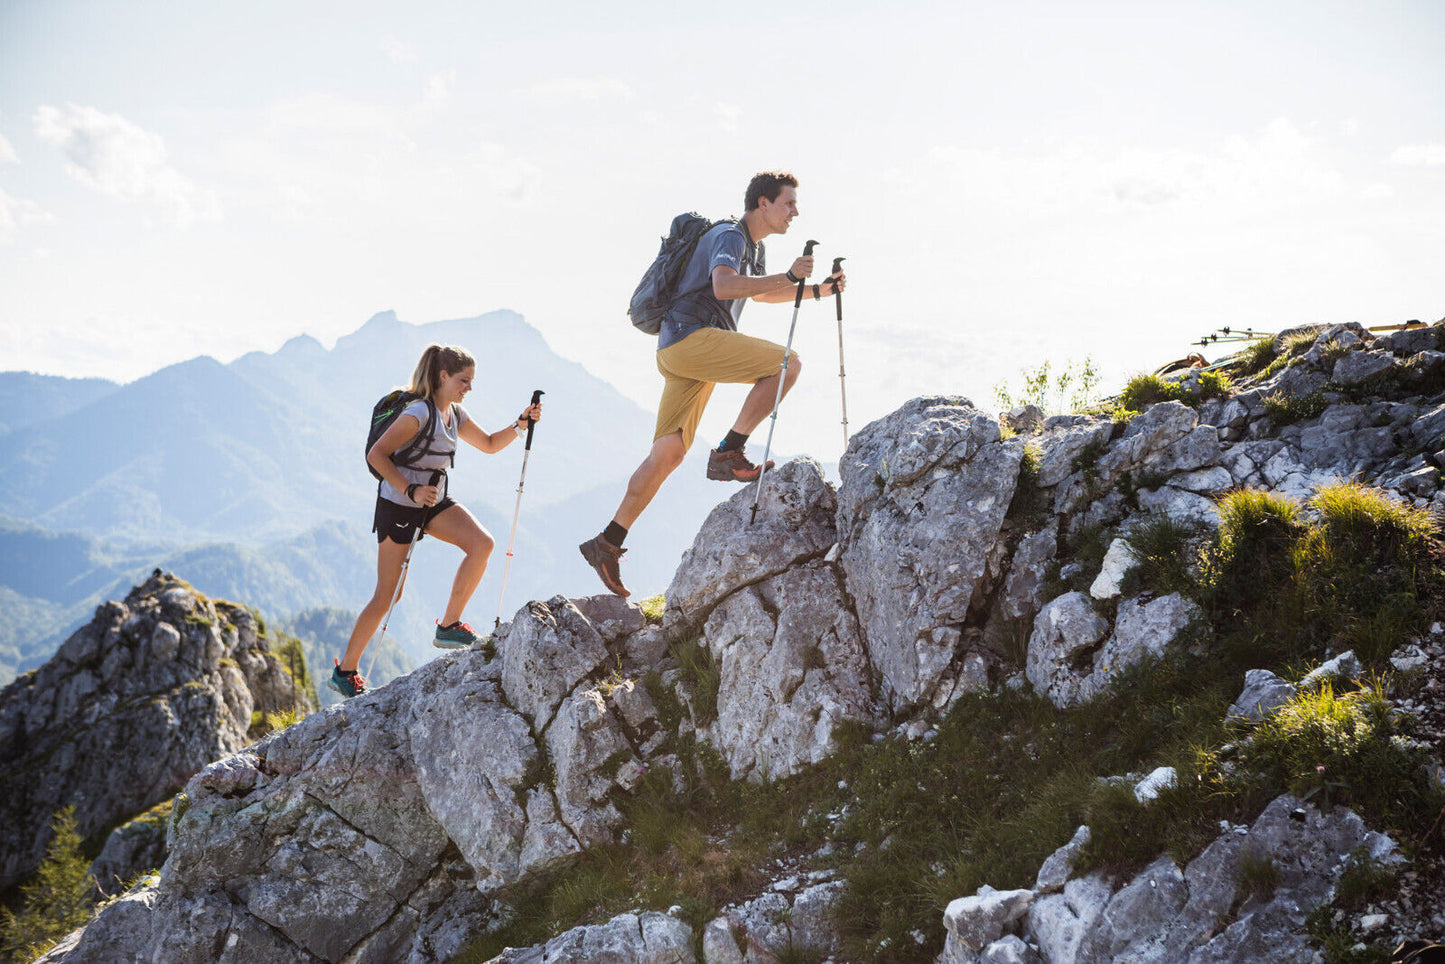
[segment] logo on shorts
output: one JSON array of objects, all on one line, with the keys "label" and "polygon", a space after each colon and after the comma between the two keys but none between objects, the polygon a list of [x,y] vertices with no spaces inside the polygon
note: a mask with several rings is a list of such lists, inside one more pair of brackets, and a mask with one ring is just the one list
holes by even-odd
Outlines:
[{"label": "logo on shorts", "polygon": [[396,522],[395,525],[399,528],[406,528],[408,524],[405,522]]}]

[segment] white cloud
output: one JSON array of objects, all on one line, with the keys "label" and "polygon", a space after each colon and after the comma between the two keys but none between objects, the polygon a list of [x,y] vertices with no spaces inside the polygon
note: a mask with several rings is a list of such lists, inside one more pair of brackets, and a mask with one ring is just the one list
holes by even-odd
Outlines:
[{"label": "white cloud", "polygon": [[738,132],[742,112],[740,107],[733,104],[719,103],[715,105],[714,112],[722,132],[729,134],[734,134]]},{"label": "white cloud", "polygon": [[529,86],[522,90],[523,95],[540,102],[554,104],[577,103],[598,103],[606,101],[632,101],[636,95],[632,87],[618,78],[600,77],[564,77]]},{"label": "white cloud", "polygon": [[19,163],[19,158],[13,147],[7,139],[2,135],[0,135],[0,163]]},{"label": "white cloud", "polygon": [[1383,183],[1372,183],[1363,189],[1360,196],[1362,200],[1368,201],[1377,200],[1387,200],[1394,197],[1395,193],[1393,186]]},{"label": "white cloud", "polygon": [[65,171],[78,181],[105,195],[121,199],[151,201],[161,205],[179,227],[188,227],[197,220],[219,219],[219,204],[213,192],[200,188],[168,162],[163,137],[138,126],[118,114],[106,114],[93,107],[68,104],[62,109],[42,104],[37,110],[34,119],[36,135],[43,141],[62,148],[68,160]]},{"label": "white cloud", "polygon": [[494,194],[515,202],[524,202],[537,194],[542,182],[542,170],[528,159],[511,153],[499,144],[483,144],[475,154],[472,160],[480,170],[482,183]]},{"label": "white cloud", "polygon": [[269,111],[267,136],[292,150],[304,147],[341,157],[359,151],[365,156],[374,153],[380,145],[398,146],[411,152],[418,148],[408,131],[411,121],[407,109],[363,101],[320,92],[310,92],[288,98],[275,104]]},{"label": "white cloud", "polygon": [[1423,145],[1408,145],[1399,147],[1390,155],[1390,160],[1395,163],[1408,166],[1436,166],[1445,165],[1445,144],[1427,144]]},{"label": "white cloud", "polygon": [[1209,150],[1118,148],[1087,144],[1068,144],[1047,152],[1012,152],[943,146],[933,148],[912,164],[884,172],[884,182],[919,195],[928,193],[932,185],[949,184],[948,192],[966,214],[986,210],[1006,213],[1010,218],[1050,218],[1072,214],[1096,216],[1157,207],[1200,209],[1219,212],[1275,210],[1339,195],[1344,186],[1342,175],[1324,160],[1313,141],[1287,121],[1277,119],[1252,138],[1232,136]]},{"label": "white cloud", "polygon": [[424,90],[422,103],[417,111],[424,116],[429,116],[440,112],[446,105],[456,84],[456,72],[454,68],[443,72],[435,74],[428,78]]},{"label": "white cloud", "polygon": [[21,226],[53,220],[52,216],[33,201],[14,198],[0,187],[0,244],[13,244]]},{"label": "white cloud", "polygon": [[419,60],[414,46],[410,43],[391,38],[384,43],[384,50],[393,64],[400,65],[414,64]]}]

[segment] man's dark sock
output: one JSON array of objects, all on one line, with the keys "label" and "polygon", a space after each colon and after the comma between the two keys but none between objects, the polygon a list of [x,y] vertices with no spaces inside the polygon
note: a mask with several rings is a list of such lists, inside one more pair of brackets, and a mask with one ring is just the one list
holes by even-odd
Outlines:
[{"label": "man's dark sock", "polygon": [[621,548],[629,530],[620,525],[615,521],[611,521],[603,531],[602,535],[607,542],[616,547]]},{"label": "man's dark sock", "polygon": [[729,430],[726,437],[718,447],[718,451],[723,452],[734,450],[742,450],[749,436],[741,434],[734,430]]},{"label": "man's dark sock", "polygon": [[338,665],[337,671],[340,675],[347,676],[353,676],[357,674],[357,670],[348,671],[340,669]]}]

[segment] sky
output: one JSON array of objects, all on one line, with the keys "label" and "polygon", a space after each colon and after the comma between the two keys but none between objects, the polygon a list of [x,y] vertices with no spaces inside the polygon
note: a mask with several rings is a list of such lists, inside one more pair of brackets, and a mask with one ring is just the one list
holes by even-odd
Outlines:
[{"label": "sky", "polygon": [[[803,2],[769,7],[642,3],[129,2],[0,0],[0,369],[129,380],[202,353],[226,361],[306,333],[329,345],[383,309],[415,324],[512,308],[568,356],[651,410],[660,388],[649,339],[630,328],[625,305],[674,214],[738,215],[752,173],[784,168],[798,175],[800,214],[787,235],[768,240],[770,266],[785,267],[811,237],[821,267],[842,254],[849,277],[842,328],[852,431],[919,394],[959,394],[996,410],[996,387],[1047,361],[1057,370],[1093,358],[1106,388],[1196,349],[1190,343],[1223,326],[1273,331],[1308,322],[1438,320],[1445,311],[1445,5],[1434,0],[1230,2]],[[796,325],[805,373],[778,417],[779,448],[836,460],[842,448],[838,326],[832,305],[804,303]],[[749,305],[742,330],[784,342],[792,306]],[[743,390],[719,388],[703,426],[704,437],[728,429]],[[527,364],[472,345],[481,367]]]}]

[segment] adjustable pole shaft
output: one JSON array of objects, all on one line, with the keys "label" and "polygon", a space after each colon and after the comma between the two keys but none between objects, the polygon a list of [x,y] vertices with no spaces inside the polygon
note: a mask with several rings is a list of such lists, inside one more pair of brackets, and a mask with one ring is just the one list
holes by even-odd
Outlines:
[{"label": "adjustable pole shaft", "polygon": [[[535,421],[529,417],[527,434],[514,514],[510,529],[509,539],[505,555],[504,569],[495,627],[500,625],[511,561],[513,557],[513,549],[521,502],[524,489],[526,471],[535,428]],[[538,389],[533,392],[529,407],[538,404],[545,391]]]},{"label": "adjustable pole shaft", "polygon": [[[835,288],[836,313],[838,328],[840,390],[841,394],[843,438],[845,450],[849,439],[848,423],[846,407],[846,375],[844,359],[842,293]],[[842,255],[833,259],[831,275],[837,275],[841,269],[841,264],[845,259]]]},{"label": "adjustable pole shaft", "polygon": [[[750,525],[754,523],[764,480],[779,407],[783,393],[792,341],[804,292],[806,277],[798,281],[792,318],[778,377],[778,384],[763,458],[761,464],[750,515]],[[805,244],[804,257],[811,256],[813,247],[819,243],[809,239]]]}]

